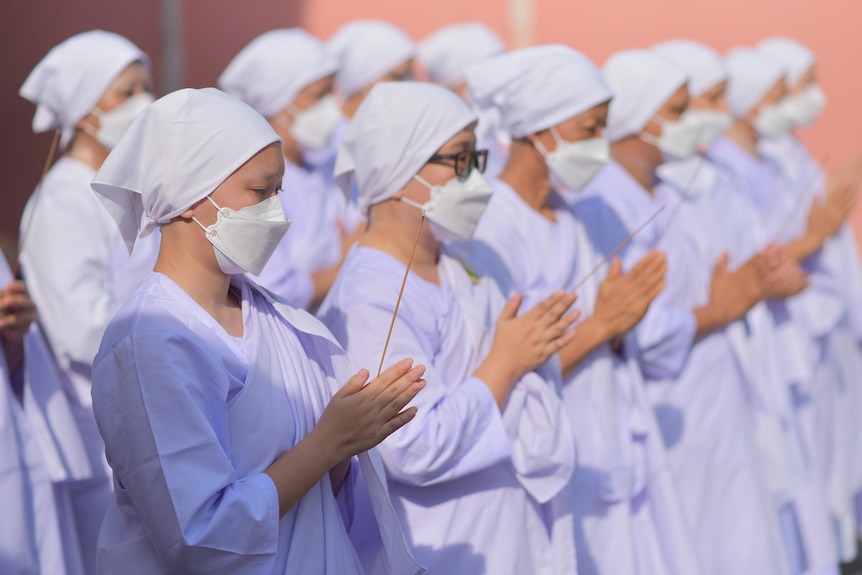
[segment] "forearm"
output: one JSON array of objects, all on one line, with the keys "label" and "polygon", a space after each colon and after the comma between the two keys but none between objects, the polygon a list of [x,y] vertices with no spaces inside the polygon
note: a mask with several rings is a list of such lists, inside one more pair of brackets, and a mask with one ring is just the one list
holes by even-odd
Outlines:
[{"label": "forearm", "polygon": [[805,233],[800,237],[785,244],[782,248],[789,257],[798,263],[800,263],[821,248],[825,240],[819,238],[813,234],[809,233]]},{"label": "forearm", "polygon": [[480,380],[488,387],[495,399],[500,411],[504,409],[511,391],[515,384],[522,374],[517,372],[509,364],[509,362],[501,360],[492,354],[488,355],[481,365],[475,370],[472,376]]},{"label": "forearm", "polygon": [[722,328],[730,321],[727,316],[723,311],[710,302],[708,305],[693,309],[693,313],[696,321],[696,329],[695,340],[698,340],[712,332]]},{"label": "forearm", "polygon": [[[327,473],[346,462],[349,467],[349,458],[341,457],[316,427],[295,446],[279,458],[264,471],[273,481],[278,492],[280,516],[283,516],[298,503],[301,498]],[[344,468],[341,479],[342,485],[347,472]],[[332,489],[336,490],[334,482]]]},{"label": "forearm", "polygon": [[602,321],[595,316],[591,316],[576,327],[576,334],[573,340],[559,351],[559,355],[561,362],[564,377],[568,376],[580,362],[596,349],[605,343],[610,341],[615,335]]}]

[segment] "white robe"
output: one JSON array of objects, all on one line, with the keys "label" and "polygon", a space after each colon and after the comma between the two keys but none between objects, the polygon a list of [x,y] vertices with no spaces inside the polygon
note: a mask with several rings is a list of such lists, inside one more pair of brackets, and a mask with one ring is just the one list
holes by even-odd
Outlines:
[{"label": "white robe", "polygon": [[[699,572],[689,532],[668,470],[660,432],[644,395],[642,376],[634,361],[626,361],[604,344],[586,356],[564,382],[562,394],[578,449],[578,463],[569,486],[573,500],[580,575],[611,573],[617,574],[694,575]],[[559,289],[571,291],[602,259],[590,243],[576,214],[561,196],[553,191],[549,200],[557,221],[551,222],[523,201],[509,185],[499,180],[491,183],[494,193],[474,237],[476,241],[460,242],[452,247],[491,264],[496,258],[506,269],[491,272],[495,277],[508,276],[514,290],[524,295],[523,313]],[[607,270],[600,270],[579,288],[576,307],[582,310],[583,319],[592,315],[598,290]]]},{"label": "white robe", "polygon": [[[783,574],[789,571],[776,517],[757,462],[749,403],[750,392],[725,330],[718,330],[695,341],[695,322],[692,310],[708,301],[712,263],[679,225],[666,226],[673,211],[671,205],[620,252],[627,270],[652,247],[665,251],[668,262],[667,286],[625,342],[626,354],[637,358],[645,376],[647,396],[654,409],[667,448],[668,458],[687,520],[692,530],[701,567],[706,574]],[[595,246],[607,254],[666,203],[644,190],[622,167],[612,161],[595,177],[577,199],[576,209]]]},{"label": "white robe", "polygon": [[[856,239],[849,223],[845,223],[836,235],[829,239],[824,246],[823,253],[824,264],[830,275],[836,279],[835,287],[844,304],[847,315],[833,350],[835,359],[849,400],[842,405],[843,416],[851,419],[850,438],[856,438],[862,434],[862,419],[857,416],[862,406],[862,350],[859,345],[862,340],[862,272]],[[825,173],[800,141],[793,135],[778,139],[765,139],[759,142],[759,150],[775,163],[784,177],[790,184],[794,198],[802,202],[804,214],[812,201],[825,199]],[[857,525],[862,534],[862,443],[851,439],[845,443],[848,449],[846,457],[855,464],[848,471],[848,480],[856,505]]]},{"label": "white robe", "polygon": [[[416,419],[383,442],[379,449],[390,478],[390,494],[410,540],[415,557],[432,573],[482,575],[576,573],[574,539],[565,489],[574,465],[574,445],[559,395],[558,365],[545,364],[539,372],[529,372],[515,386],[502,413],[488,387],[472,374],[489,351],[496,321],[505,301],[492,281],[472,277],[463,264],[442,252],[438,268],[442,285],[428,282],[413,274],[408,279],[384,365],[409,357],[426,367],[426,387],[413,402],[418,408]],[[334,286],[318,313],[345,347],[354,367],[365,366],[377,369],[405,266],[383,251],[360,246],[351,251]]]},{"label": "white robe", "polygon": [[110,476],[104,457],[104,447],[93,419],[90,392],[91,365],[108,322],[124,300],[154,266],[159,243],[158,233],[137,242],[130,258],[115,223],[89,186],[96,172],[79,162],[64,155],[49,171],[37,196],[31,196],[21,221],[22,269],[29,291],[39,310],[40,323],[59,369],[71,409],[89,459],[90,477],[69,485],[75,526],[86,573],[93,573],[95,566],[95,552],[99,529],[110,495]]},{"label": "white robe", "polygon": [[[233,338],[168,277],[153,273],[127,302],[109,326],[94,366],[93,395],[96,417],[105,440],[108,459],[115,473],[115,492],[99,539],[99,573],[193,573],[360,574],[366,571],[347,531],[352,528],[367,536],[377,523],[354,515],[358,501],[372,495],[366,506],[380,519],[378,538],[387,543],[383,554],[361,552],[371,573],[416,573],[422,571],[408,553],[386,494],[382,468],[371,453],[353,459],[348,479],[336,499],[327,473],[280,519],[277,488],[264,470],[311,431],[335,389],[349,378],[346,357],[323,326],[307,314],[278,301],[237,276],[233,285],[242,301],[244,336]],[[364,481],[369,489],[357,489]]]},{"label": "white robe", "polygon": [[[790,559],[795,572],[821,573],[837,569],[837,545],[827,509],[822,481],[808,459],[802,437],[801,423],[794,407],[795,388],[806,384],[811,372],[794,360],[794,356],[806,354],[810,343],[795,323],[789,320],[783,299],[756,304],[742,320],[734,322],[726,328],[731,345],[750,386],[752,411],[760,461],[778,513],[781,517]],[[698,243],[700,253],[712,263],[723,253],[729,253],[731,269],[735,269],[767,245],[766,233],[749,198],[736,187],[729,176],[701,155],[690,159],[662,165],[659,171],[662,181],[656,188],[656,195],[677,210],[675,224],[685,229],[688,236]]]},{"label": "white robe", "polygon": [[[28,374],[33,362],[26,349],[29,345],[25,342],[25,361],[14,374],[10,373],[5,354],[0,350],[0,460],[0,500],[2,504],[2,520],[0,524],[0,571],[5,575],[76,575],[81,572],[80,560],[77,555],[77,540],[65,541],[58,508],[64,504],[60,492],[55,499],[54,475],[63,472],[60,460],[50,460],[46,452],[45,437],[28,411],[38,411],[32,403],[32,393],[27,389],[30,382]],[[11,279],[11,273],[4,260],[0,257],[0,286],[6,286]],[[13,378],[23,386],[22,398],[16,397],[12,385]],[[66,545],[71,556],[67,558],[63,553]],[[33,337],[31,332],[25,339]]]},{"label": "white robe", "polygon": [[[801,262],[803,269],[808,273],[810,285],[804,292],[787,300],[789,314],[812,342],[808,358],[813,374],[807,387],[801,390],[797,403],[808,451],[821,473],[831,514],[837,525],[842,560],[849,561],[856,555],[856,531],[853,504],[854,487],[853,468],[858,465],[854,429],[857,425],[855,385],[847,385],[845,381],[857,381],[861,366],[858,355],[844,351],[855,339],[852,321],[843,297],[842,278],[833,268],[830,257],[834,252],[825,246]],[[710,158],[734,176],[736,185],[754,202],[770,241],[782,243],[802,234],[807,224],[808,207],[815,194],[817,179],[805,176],[805,186],[793,183],[784,178],[777,164],[762,156],[752,156],[728,139],[722,139],[709,150]]]}]

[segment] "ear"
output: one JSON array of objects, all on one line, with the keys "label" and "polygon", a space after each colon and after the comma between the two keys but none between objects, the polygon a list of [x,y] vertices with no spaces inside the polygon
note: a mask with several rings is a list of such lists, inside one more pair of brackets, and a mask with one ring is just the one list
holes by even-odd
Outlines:
[{"label": "ear", "polygon": [[84,130],[87,128],[98,130],[100,127],[100,122],[98,117],[94,113],[90,112],[79,121],[75,126],[77,130]]},{"label": "ear", "polygon": [[206,196],[190,206],[189,208],[177,216],[178,217],[187,220],[191,220],[195,214],[195,212],[198,206],[206,200]]}]

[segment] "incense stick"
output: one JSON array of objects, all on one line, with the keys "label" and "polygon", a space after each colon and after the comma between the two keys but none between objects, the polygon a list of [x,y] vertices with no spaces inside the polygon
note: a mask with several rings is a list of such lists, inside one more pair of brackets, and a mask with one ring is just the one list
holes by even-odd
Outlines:
[{"label": "incense stick", "polygon": [[405,287],[407,280],[418,244],[422,227],[425,217],[423,212],[418,228],[416,236],[408,263],[404,275],[396,302],[395,307],[385,342],[378,370],[377,376],[380,376],[392,334]]},{"label": "incense stick", "polygon": [[61,133],[61,129],[59,127],[55,132],[41,176],[34,192],[32,204],[26,226],[24,227],[20,243],[18,247],[16,259],[12,271],[13,278],[18,278],[20,267],[20,261],[26,239],[27,239],[38,203],[43,182],[50,167],[58,146]]},{"label": "incense stick", "polygon": [[606,263],[612,258],[642,230],[658,216],[666,207],[662,206],[649,218],[635,230],[626,238],[583,278],[581,279],[571,291],[574,292],[578,290],[584,283]]}]

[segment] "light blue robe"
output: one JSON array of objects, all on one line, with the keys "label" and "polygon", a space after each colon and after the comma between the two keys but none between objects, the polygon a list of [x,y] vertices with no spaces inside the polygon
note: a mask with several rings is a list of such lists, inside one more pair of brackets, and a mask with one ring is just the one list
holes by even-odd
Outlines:
[{"label": "light blue robe", "polygon": [[[94,365],[93,396],[95,413],[115,476],[115,490],[100,536],[98,557],[99,573],[239,573],[307,574],[416,573],[420,571],[407,550],[387,495],[382,467],[372,451],[353,459],[346,483],[336,499],[327,473],[281,518],[276,484],[263,471],[310,432],[335,390],[350,377],[345,355],[325,328],[311,316],[276,299],[237,276],[232,285],[242,303],[244,336],[232,337],[173,281],[161,274],[152,274],[111,321]],[[377,551],[353,546],[351,532],[363,537],[385,542]]]},{"label": "light blue robe", "polygon": [[[645,378],[647,396],[653,407],[667,448],[668,458],[688,524],[693,531],[697,553],[705,573],[778,574],[789,572],[778,525],[758,462],[749,405],[751,393],[725,330],[719,330],[695,340],[696,323],[692,310],[708,302],[713,259],[700,252],[697,242],[671,220],[673,206],[667,206],[663,213],[634,238],[621,254],[627,270],[650,249],[657,248],[666,252],[668,263],[667,287],[652,304],[646,316],[625,341],[625,354],[638,360]],[[594,244],[606,255],[667,202],[649,193],[619,165],[612,161],[593,179],[581,195],[576,197],[576,209]]]},{"label": "light blue robe", "polygon": [[[505,301],[494,282],[466,271],[470,267],[443,252],[438,267],[441,285],[430,283],[414,274],[408,277],[384,366],[408,356],[426,367],[426,387],[413,402],[419,409],[415,420],[388,438],[378,447],[390,478],[390,493],[417,558],[432,574],[501,575],[576,573],[575,552],[570,509],[565,488],[574,466],[574,446],[559,392],[559,366],[550,361],[538,371],[525,374],[514,387],[502,412],[488,386],[472,374],[489,352],[495,325]],[[345,348],[354,366],[378,366],[406,266],[382,251],[360,246],[351,252],[319,314]]]},{"label": "light blue robe", "polygon": [[[667,465],[662,439],[643,389],[643,379],[635,361],[623,359],[604,343],[586,357],[564,381],[562,395],[578,449],[578,463],[569,486],[573,503],[580,575],[611,573],[617,574],[694,575],[700,572],[690,536]],[[572,290],[601,262],[574,210],[554,191],[549,198],[556,221],[552,222],[529,206],[507,183],[498,180],[491,182],[494,193],[472,241],[458,242],[453,249],[485,262],[503,287],[523,294],[522,314],[557,290]],[[604,266],[577,290],[579,298],[574,306],[582,310],[583,318],[592,315],[598,290],[608,267]]]}]

